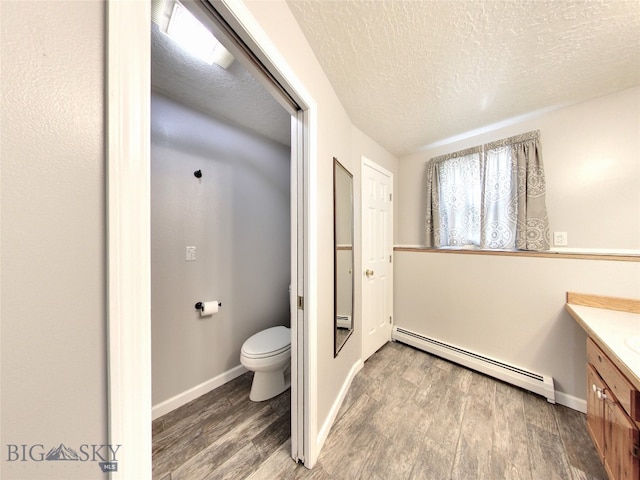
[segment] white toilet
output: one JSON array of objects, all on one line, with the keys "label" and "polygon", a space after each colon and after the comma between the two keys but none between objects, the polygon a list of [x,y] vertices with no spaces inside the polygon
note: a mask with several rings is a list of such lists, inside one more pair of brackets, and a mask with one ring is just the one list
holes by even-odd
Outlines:
[{"label": "white toilet", "polygon": [[290,329],[283,326],[277,326],[259,332],[249,338],[242,346],[240,360],[242,365],[249,370],[255,372],[249,399],[256,402],[267,400],[280,394],[290,387],[290,374],[291,338]]}]

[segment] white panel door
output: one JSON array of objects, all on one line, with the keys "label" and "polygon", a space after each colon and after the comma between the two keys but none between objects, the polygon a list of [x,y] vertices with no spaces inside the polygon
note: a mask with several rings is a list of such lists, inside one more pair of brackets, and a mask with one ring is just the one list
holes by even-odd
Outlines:
[{"label": "white panel door", "polygon": [[362,294],[363,354],[363,361],[367,359],[391,338],[392,322],[392,299],[393,291],[392,248],[393,226],[392,203],[392,189],[393,181],[392,174],[374,163],[363,157],[362,171],[362,260],[363,290]]}]

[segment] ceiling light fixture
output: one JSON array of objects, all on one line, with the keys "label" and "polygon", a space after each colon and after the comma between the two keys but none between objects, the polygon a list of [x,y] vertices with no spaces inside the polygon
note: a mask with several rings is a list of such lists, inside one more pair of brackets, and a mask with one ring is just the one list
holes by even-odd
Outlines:
[{"label": "ceiling light fixture", "polygon": [[175,2],[167,27],[166,33],[177,43],[190,54],[199,58],[211,65],[215,63],[226,69],[230,66],[234,59],[230,52],[182,5],[178,2]]}]

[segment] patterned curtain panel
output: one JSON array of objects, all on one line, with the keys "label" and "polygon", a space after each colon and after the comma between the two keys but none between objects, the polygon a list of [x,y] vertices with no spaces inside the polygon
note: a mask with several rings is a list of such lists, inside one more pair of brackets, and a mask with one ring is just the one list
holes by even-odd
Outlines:
[{"label": "patterned curtain panel", "polygon": [[517,216],[518,209],[517,182],[517,166],[511,148],[507,146],[497,146],[484,152],[482,179],[483,186],[482,197],[482,235],[481,248],[488,249],[514,249],[516,244]]},{"label": "patterned curtain panel", "polygon": [[426,238],[427,246],[437,247],[448,246],[480,245],[480,217],[481,185],[480,181],[481,163],[481,147],[476,147],[471,149],[442,156],[431,160],[427,169],[427,197]]},{"label": "patterned curtain panel", "polygon": [[[486,195],[483,204],[483,214],[487,215],[483,222],[483,248],[531,250],[546,250],[550,249],[549,234],[549,225],[545,199],[546,187],[540,142],[540,131],[534,131],[485,145],[484,191]],[[504,218],[509,220],[498,223],[496,219],[499,209],[506,209]],[[492,162],[509,166],[502,168],[491,167]],[[503,161],[497,159],[502,155]]]},{"label": "patterned curtain panel", "polygon": [[527,250],[549,250],[549,227],[545,199],[546,186],[538,130],[471,149],[435,158],[428,162],[426,176],[426,247],[477,245],[484,249]]}]

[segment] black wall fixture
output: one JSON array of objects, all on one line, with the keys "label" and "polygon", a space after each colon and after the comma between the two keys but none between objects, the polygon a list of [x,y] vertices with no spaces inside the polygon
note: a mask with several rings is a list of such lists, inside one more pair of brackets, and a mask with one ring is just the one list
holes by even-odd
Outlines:
[{"label": "black wall fixture", "polygon": [[200,178],[202,177],[202,171],[200,170],[198,170],[194,172],[194,176],[199,179]]}]

